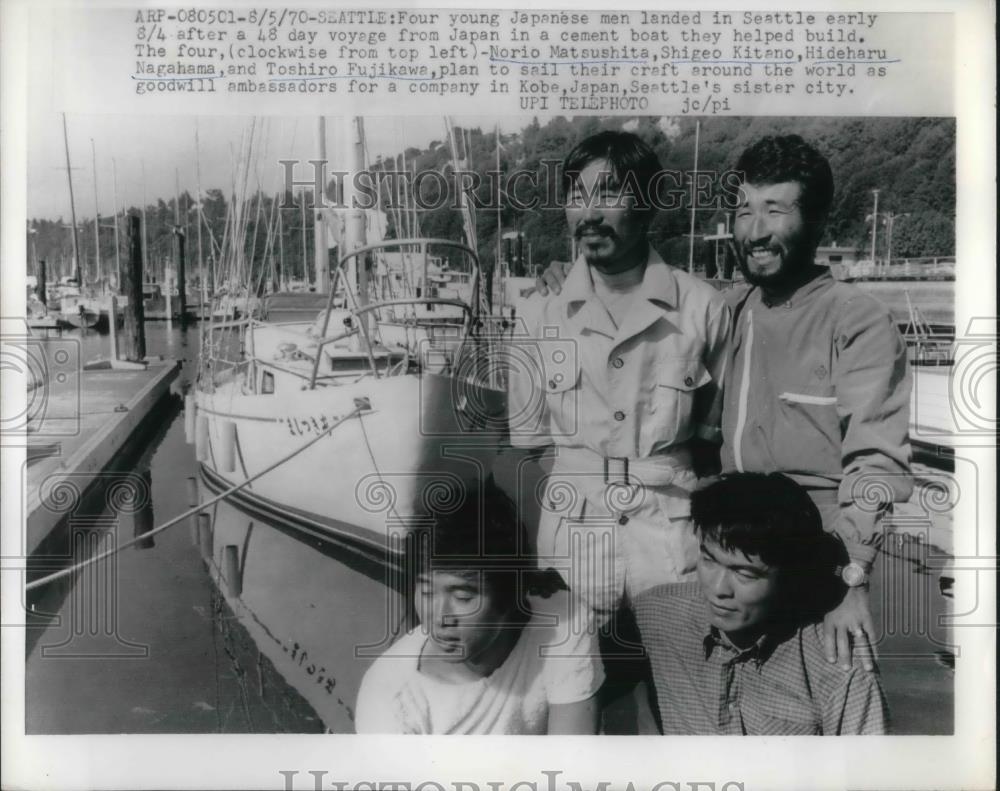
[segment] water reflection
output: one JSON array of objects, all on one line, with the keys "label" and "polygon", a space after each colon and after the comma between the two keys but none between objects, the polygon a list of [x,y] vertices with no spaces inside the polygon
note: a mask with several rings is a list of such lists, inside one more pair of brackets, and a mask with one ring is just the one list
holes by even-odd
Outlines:
[{"label": "water reflection", "polygon": [[373,660],[408,623],[406,598],[392,590],[392,570],[351,550],[299,532],[294,526],[263,520],[261,516],[223,499],[198,519],[198,538],[210,577],[236,619],[277,672],[307,700],[329,732],[353,733],[354,704],[363,674]]}]

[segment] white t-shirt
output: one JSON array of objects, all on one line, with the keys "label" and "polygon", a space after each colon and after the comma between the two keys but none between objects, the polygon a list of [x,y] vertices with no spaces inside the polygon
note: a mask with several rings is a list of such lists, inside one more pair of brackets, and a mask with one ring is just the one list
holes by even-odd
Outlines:
[{"label": "white t-shirt", "polygon": [[533,614],[507,659],[490,676],[467,682],[446,682],[419,671],[418,662],[428,636],[418,627],[400,639],[372,664],[362,681],[356,709],[356,729],[358,733],[474,734],[508,734],[541,735],[547,733],[549,705],[584,701],[597,691],[604,679],[596,632],[587,619],[586,608],[577,602],[570,615],[568,594],[562,591],[545,600],[532,600]]}]

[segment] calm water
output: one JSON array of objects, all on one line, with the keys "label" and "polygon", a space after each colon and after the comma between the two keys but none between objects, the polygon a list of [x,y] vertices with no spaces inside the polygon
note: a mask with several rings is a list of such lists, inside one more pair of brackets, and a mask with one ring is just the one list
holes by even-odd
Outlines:
[{"label": "calm water", "polygon": [[[31,594],[26,651],[26,729],[30,733],[352,732],[356,690],[370,662],[405,622],[404,604],[384,583],[383,570],[333,544],[314,539],[227,501],[210,508],[211,536],[190,519],[78,575]],[[169,400],[161,403],[151,429],[105,478],[108,485],[83,501],[72,516],[65,539],[48,550],[59,554],[88,553],[137,536],[188,509],[188,478],[199,475],[192,446],[185,444],[181,396],[191,382],[197,350],[197,328],[167,331],[165,325],[147,324],[148,352],[188,360]],[[947,631],[938,623],[949,601],[939,593],[935,561],[924,545],[894,543],[875,576],[872,597],[876,621],[885,624],[878,651],[896,733],[950,733],[953,728],[953,676]],[[122,483],[150,491],[146,506],[105,507],[107,492]],[[64,334],[81,338],[84,361],[107,352],[107,336]],[[201,483],[202,499],[213,494]]]}]

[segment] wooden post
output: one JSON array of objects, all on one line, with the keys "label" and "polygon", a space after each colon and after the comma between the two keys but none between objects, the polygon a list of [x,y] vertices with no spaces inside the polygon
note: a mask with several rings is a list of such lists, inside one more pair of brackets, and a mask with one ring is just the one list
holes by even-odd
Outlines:
[{"label": "wooden post", "polygon": [[167,326],[171,328],[173,315],[172,302],[172,274],[165,264],[163,282],[162,286],[165,302],[165,310]]},{"label": "wooden post", "polygon": [[42,304],[47,306],[47,280],[46,261],[43,259],[38,261],[37,280],[37,295]]},{"label": "wooden post", "polygon": [[118,311],[117,297],[112,293],[109,300],[109,320],[110,326],[109,330],[110,348],[110,359],[114,365],[120,358],[118,343],[118,327],[117,325]]},{"label": "wooden post", "polygon": [[129,258],[121,275],[121,293],[129,298],[124,314],[124,359],[136,362],[142,361],[146,356],[146,349],[144,327],[143,290],[143,263],[142,234],[139,215],[130,214],[128,218],[128,232]]}]

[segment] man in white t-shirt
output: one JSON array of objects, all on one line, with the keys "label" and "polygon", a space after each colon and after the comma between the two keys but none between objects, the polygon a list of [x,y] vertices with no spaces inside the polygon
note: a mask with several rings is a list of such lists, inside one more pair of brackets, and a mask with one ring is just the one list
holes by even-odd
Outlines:
[{"label": "man in white t-shirt", "polygon": [[401,638],[376,660],[365,676],[357,699],[357,733],[473,734],[595,734],[599,715],[596,694],[604,678],[595,630],[589,622],[589,611],[563,590],[547,598],[528,594],[534,563],[524,550],[526,543],[512,502],[490,483],[481,497],[470,494],[455,512],[438,517],[426,541],[414,535],[417,550],[415,598],[421,625]]}]

